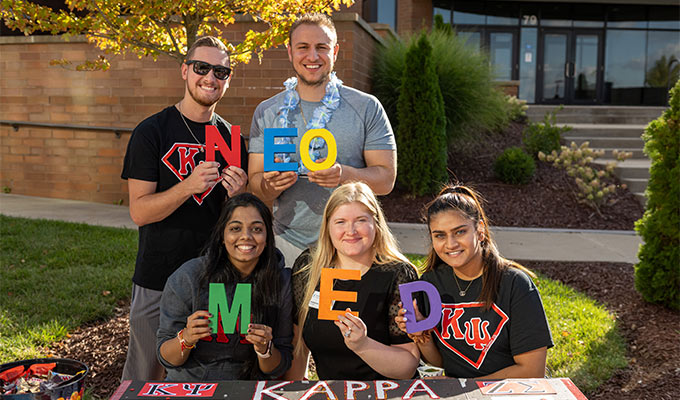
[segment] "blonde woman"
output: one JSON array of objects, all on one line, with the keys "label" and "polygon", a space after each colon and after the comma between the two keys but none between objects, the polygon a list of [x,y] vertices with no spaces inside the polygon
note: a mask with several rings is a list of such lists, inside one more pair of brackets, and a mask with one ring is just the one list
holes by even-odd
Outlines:
[{"label": "blonde woman", "polygon": [[[315,247],[302,253],[293,266],[293,286],[297,320],[294,343],[295,349],[293,365],[284,379],[303,379],[310,351],[315,361],[318,377],[323,380],[336,379],[360,380],[391,379],[407,379],[413,377],[420,357],[417,346],[400,330],[395,321],[399,308],[399,296],[398,285],[417,279],[415,268],[401,253],[387,225],[384,215],[374,194],[365,183],[351,182],[338,187],[331,195],[324,210],[318,241]],[[361,280],[335,280],[333,289],[357,292],[357,303],[336,301],[332,309],[358,311],[359,318],[347,312],[334,321],[318,320],[318,304],[320,275],[323,268],[353,269],[361,271]]]}]

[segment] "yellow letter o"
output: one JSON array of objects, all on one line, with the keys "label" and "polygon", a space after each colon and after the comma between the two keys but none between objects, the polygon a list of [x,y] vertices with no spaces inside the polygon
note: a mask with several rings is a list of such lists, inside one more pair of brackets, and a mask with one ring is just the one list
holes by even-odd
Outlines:
[{"label": "yellow letter o", "polygon": [[[311,129],[306,132],[301,139],[300,144],[300,158],[303,164],[308,170],[313,171],[328,169],[336,163],[337,155],[337,144],[331,132],[326,129],[320,128]],[[317,137],[320,137],[325,140],[328,147],[328,154],[325,160],[319,163],[315,162],[310,158],[309,151],[309,146],[312,139]]]}]

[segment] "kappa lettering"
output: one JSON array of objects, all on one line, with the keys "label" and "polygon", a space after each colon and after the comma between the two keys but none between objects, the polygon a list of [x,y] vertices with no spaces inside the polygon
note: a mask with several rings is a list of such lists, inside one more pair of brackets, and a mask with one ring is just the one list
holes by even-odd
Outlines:
[{"label": "kappa lettering", "polygon": [[441,397],[436,394],[423,380],[420,379],[413,381],[413,382],[406,392],[402,398],[402,400],[411,400],[416,392],[424,392],[432,399],[440,399]]},{"label": "kappa lettering", "polygon": [[276,400],[288,400],[287,398],[279,395],[270,391],[274,390],[279,389],[291,383],[293,381],[287,381],[281,382],[270,387],[266,389],[266,381],[259,381],[256,387],[256,390],[253,396],[253,400],[262,400],[265,398],[262,396],[266,395]]},{"label": "kappa lettering", "polygon": [[[196,166],[204,161],[200,159],[197,164],[195,157],[200,151],[201,145],[188,143],[175,143],[162,158],[161,160],[166,167],[181,181],[188,177]],[[213,185],[202,194],[195,194],[192,196],[198,205],[202,205],[203,201],[212,191],[217,185]]]},{"label": "kappa lettering", "polygon": [[459,318],[464,314],[464,310],[459,308],[455,309],[448,308],[444,307],[442,310],[442,339],[450,339],[451,335],[450,330],[454,333],[453,334],[454,339],[459,340],[463,340],[465,336],[463,334],[458,323]]},{"label": "kappa lettering", "polygon": [[355,400],[355,392],[360,391],[366,390],[369,386],[365,382],[357,381],[345,381],[345,386],[346,400]]},{"label": "kappa lettering", "polygon": [[[492,304],[490,313],[482,312],[483,303],[476,302],[472,303],[450,304],[442,304],[441,328],[435,328],[435,334],[443,345],[466,361],[476,369],[480,368],[489,350],[495,341],[505,324],[509,321],[509,317],[496,305]],[[484,315],[484,320],[478,315]]]},{"label": "kappa lettering", "polygon": [[387,391],[394,390],[400,386],[396,382],[385,380],[376,380],[375,383],[376,399],[382,400],[387,399]]},{"label": "kappa lettering", "polygon": [[177,149],[179,156],[179,171],[180,175],[185,176],[189,175],[192,172],[196,165],[194,158],[199,151],[197,148],[178,147]]},{"label": "kappa lettering", "polygon": [[145,383],[145,384],[138,396],[162,397],[169,398],[170,396],[181,397],[193,397],[197,398],[213,396],[218,385],[214,383]]},{"label": "kappa lettering", "polygon": [[188,384],[183,384],[183,388],[187,393],[184,395],[189,396],[202,396],[202,392],[208,391],[212,389],[216,384]]},{"label": "kappa lettering", "polygon": [[484,321],[482,322],[480,318],[476,317],[464,323],[465,329],[465,342],[476,350],[482,350],[491,342],[491,336],[488,331],[489,321]]},{"label": "kappa lettering", "polygon": [[326,395],[326,399],[331,400],[338,400],[335,394],[328,385],[327,381],[318,381],[315,385],[306,391],[304,395],[299,400],[308,400],[316,394],[320,394],[322,393]]},{"label": "kappa lettering", "polygon": [[150,384],[149,388],[146,393],[140,395],[147,396],[175,396],[176,394],[172,392],[167,391],[166,389],[174,388],[178,384]]}]

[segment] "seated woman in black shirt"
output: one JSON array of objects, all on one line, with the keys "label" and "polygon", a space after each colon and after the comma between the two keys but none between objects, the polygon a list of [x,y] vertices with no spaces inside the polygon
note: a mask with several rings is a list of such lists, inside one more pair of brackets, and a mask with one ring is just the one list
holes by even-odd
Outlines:
[{"label": "seated woman in black shirt", "polygon": [[[302,253],[293,266],[293,288],[297,319],[293,365],[286,375],[286,379],[304,379],[309,353],[311,351],[319,378],[323,380],[336,379],[358,380],[395,379],[407,379],[413,377],[419,358],[417,347],[398,327],[394,319],[398,312],[399,294],[398,285],[415,280],[417,276],[414,268],[400,252],[387,224],[376,197],[368,186],[362,183],[347,183],[337,188],[331,195],[325,207],[318,241],[315,247]],[[319,282],[322,268],[352,269],[361,271],[361,280],[335,280],[333,290],[357,292],[357,302],[336,301],[333,310],[358,311],[359,318],[347,312],[334,321],[318,319]]]},{"label": "seated woman in black shirt", "polygon": [[[462,185],[444,188],[427,207],[426,216],[432,244],[421,279],[434,285],[441,295],[442,305],[440,322],[435,328],[425,332],[415,332],[409,335],[417,343],[423,357],[430,364],[444,368],[447,376],[457,378],[487,378],[491,379],[544,377],[547,349],[553,345],[550,331],[539,293],[531,278],[535,275],[519,264],[501,257],[490,233],[488,221],[475,191]],[[405,332],[405,310],[401,309],[396,320]],[[416,318],[421,317],[416,304]]]}]

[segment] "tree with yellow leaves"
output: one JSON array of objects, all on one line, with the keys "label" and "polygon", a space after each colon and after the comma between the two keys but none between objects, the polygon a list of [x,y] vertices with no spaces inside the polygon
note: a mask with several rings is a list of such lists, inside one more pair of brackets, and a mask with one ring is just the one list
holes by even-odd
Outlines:
[{"label": "tree with yellow leaves", "polygon": [[[8,27],[29,35],[36,31],[40,31],[69,36],[84,34],[93,43],[107,54],[131,53],[140,57],[151,56],[156,60],[159,55],[165,54],[181,63],[184,59],[189,44],[193,43],[197,37],[205,35],[217,36],[230,48],[232,63],[248,63],[253,53],[260,57],[265,50],[286,43],[288,28],[298,15],[308,12],[330,13],[343,5],[350,7],[355,0],[123,0],[65,0],[65,10],[56,10],[27,0],[0,0],[0,15]],[[230,43],[223,35],[224,28],[235,23],[237,14],[249,16],[262,27],[261,31],[250,29],[239,43]],[[104,54],[96,60],[91,60],[77,66],[78,70],[107,70],[110,65]],[[58,60],[56,64],[68,64],[68,60]]]}]

